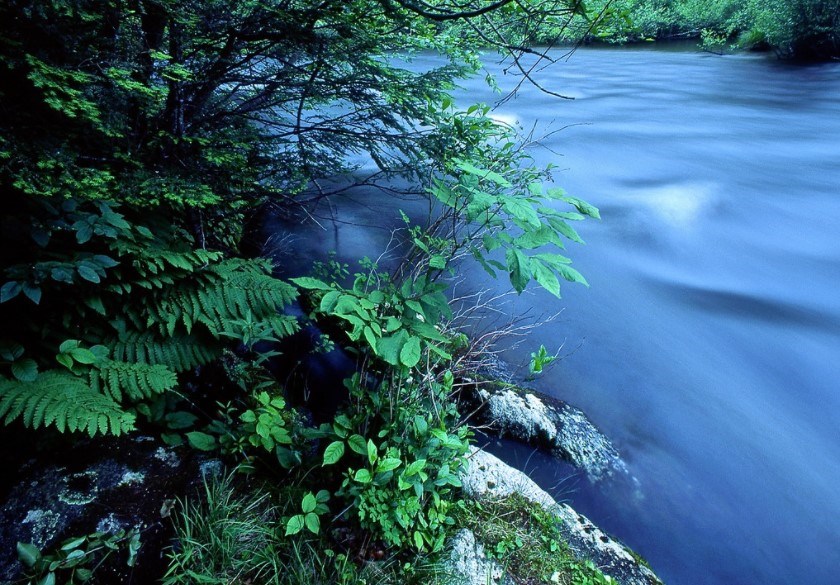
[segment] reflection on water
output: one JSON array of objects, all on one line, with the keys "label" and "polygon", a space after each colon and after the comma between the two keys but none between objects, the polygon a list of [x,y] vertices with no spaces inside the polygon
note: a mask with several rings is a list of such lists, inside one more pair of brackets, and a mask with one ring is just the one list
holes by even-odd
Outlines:
[{"label": "reflection on water", "polygon": [[[564,310],[558,320],[538,328],[525,346],[506,355],[510,362],[522,363],[536,346],[563,347],[565,358],[543,376],[540,388],[583,409],[614,440],[639,484],[593,486],[580,477],[558,482],[558,468],[541,456],[507,450],[512,458],[526,457],[533,476],[647,557],[657,572],[671,585],[794,584],[827,585],[839,582],[840,550],[840,302],[840,64],[795,67],[755,55],[721,57],[698,53],[631,49],[585,49],[544,72],[546,87],[579,99],[558,101],[527,86],[493,115],[504,121],[562,129],[532,151],[540,162],[558,164],[557,182],[570,192],[600,206],[604,220],[579,226],[587,245],[568,251],[592,288],[566,286],[561,303],[539,290],[521,295],[510,308],[536,315]],[[342,207],[343,220],[376,227],[360,231],[346,223],[305,244],[321,249],[337,248],[345,258],[376,254],[388,240],[388,214],[398,226],[397,203],[386,204],[377,193],[365,205]],[[462,104],[496,99],[480,79],[463,83]],[[467,282],[476,287],[495,286],[480,269],[464,268]],[[498,74],[503,90],[517,81]]]}]

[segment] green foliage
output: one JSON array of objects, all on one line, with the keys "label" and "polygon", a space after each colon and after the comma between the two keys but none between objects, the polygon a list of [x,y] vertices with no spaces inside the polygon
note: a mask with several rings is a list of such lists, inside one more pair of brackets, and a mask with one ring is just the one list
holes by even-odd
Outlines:
[{"label": "green foliage", "polygon": [[316,495],[311,492],[306,493],[301,502],[301,513],[296,514],[288,518],[285,523],[285,536],[295,535],[305,528],[312,533],[317,535],[320,531],[320,515],[327,513],[330,509],[325,505],[330,498],[330,493],[326,490],[320,490]]},{"label": "green foliage", "polygon": [[815,59],[829,59],[840,55],[840,2],[832,0],[751,0],[744,2],[732,0],[623,0],[617,4],[628,14],[631,25],[609,33],[609,38],[620,41],[629,40],[680,37],[699,37],[704,48],[717,52],[727,49],[728,44],[745,48],[770,47],[781,56]]},{"label": "green foliage", "polygon": [[84,380],[72,374],[55,370],[42,372],[33,382],[23,382],[16,380],[0,379],[0,417],[4,417],[5,425],[20,418],[25,426],[36,429],[43,426],[55,426],[60,432],[69,431],[87,432],[93,438],[97,433],[118,435],[134,429],[135,415],[125,411],[109,397],[92,389]]},{"label": "green foliage", "polygon": [[141,546],[140,533],[134,530],[121,530],[115,533],[98,532],[83,536],[69,538],[60,543],[56,549],[45,554],[32,544],[17,542],[18,558],[26,568],[29,585],[54,585],[59,582],[68,585],[75,585],[88,582],[94,575],[94,573],[110,555],[123,549],[127,551],[126,564],[130,567],[134,566],[137,554]]},{"label": "green foliage", "polygon": [[[31,247],[22,246],[19,262],[6,267],[0,312],[16,314],[5,334],[11,338],[0,355],[14,378],[38,388],[35,394],[61,416],[23,420],[29,427],[52,423],[61,430],[120,433],[132,426],[129,422],[106,425],[103,421],[127,414],[117,405],[137,405],[177,388],[177,375],[220,357],[225,340],[240,341],[249,351],[258,339],[278,339],[296,330],[297,322],[279,311],[295,297],[295,288],[273,277],[269,261],[226,258],[222,253],[193,248],[187,235],[177,228],[161,226],[154,217],[149,217],[151,227],[130,221],[106,201],[89,204],[67,199],[59,209],[45,204],[36,208],[41,217]],[[56,360],[76,376],[64,389],[38,371],[54,366]],[[78,405],[68,404],[66,413],[59,409],[62,395],[70,402],[85,397]],[[10,408],[7,423],[23,412]],[[46,335],[41,331],[43,322],[51,323]],[[103,418],[99,420],[94,409],[100,407]]]},{"label": "green foliage", "polygon": [[540,374],[546,366],[552,363],[557,359],[557,355],[552,355],[548,353],[544,345],[540,345],[540,347],[537,351],[530,354],[529,373],[532,375]]},{"label": "green foliage", "polygon": [[161,365],[175,372],[182,372],[190,370],[200,365],[208,363],[220,355],[221,351],[219,346],[201,339],[195,335],[177,334],[172,336],[160,337],[151,332],[126,331],[114,337],[106,338],[105,343],[109,348],[115,361],[132,362],[149,365]]},{"label": "green foliage", "polygon": [[397,286],[388,274],[380,272],[376,264],[366,260],[361,263],[367,271],[356,273],[352,288],[345,288],[335,282],[330,283],[311,277],[292,278],[293,283],[309,292],[316,307],[315,314],[337,319],[346,326],[347,336],[351,342],[362,345],[389,366],[408,369],[418,366],[425,349],[438,359],[447,359],[451,357],[446,348],[449,340],[436,325],[443,319],[452,315],[444,291],[447,285],[434,282],[425,274],[415,279],[406,279]]},{"label": "green foliage", "polygon": [[461,504],[455,496],[460,485],[459,473],[464,464],[469,435],[467,427],[455,428],[457,413],[449,396],[452,390],[452,374],[445,371],[440,382],[430,378],[419,384],[408,379],[395,378],[375,389],[363,387],[358,375],[348,383],[355,402],[353,409],[321,430],[331,441],[323,453],[323,466],[343,465],[343,481],[336,495],[350,501],[348,510],[361,526],[390,545],[436,552],[442,549],[448,530],[454,525],[453,512]]},{"label": "green foliage", "polygon": [[[225,585],[238,581],[275,585],[408,585],[440,583],[433,575],[441,572],[436,566],[426,567],[423,563],[411,564],[389,559],[374,563],[357,564],[354,560],[358,551],[346,550],[338,553],[322,531],[317,534],[306,526],[306,515],[320,511],[327,493],[303,493],[286,488],[276,491],[268,484],[237,485],[231,473],[217,478],[208,478],[202,498],[181,503],[173,515],[177,542],[168,553],[169,567],[162,581],[164,585],[210,584]],[[299,515],[305,517],[299,530],[287,531],[292,518],[298,518],[292,524],[293,530],[299,527]],[[289,509],[284,509],[273,502],[289,502]]]},{"label": "green foliage", "polygon": [[144,363],[135,363],[106,360],[90,370],[90,387],[94,390],[102,393],[110,397],[116,402],[121,402],[125,399],[132,402],[138,402],[173,389],[177,384],[177,378],[175,372],[160,364],[151,365]]},{"label": "green foliage", "polygon": [[[438,204],[438,214],[432,218],[423,238],[411,235],[417,251],[407,262],[408,266],[420,264],[428,267],[430,278],[440,273],[452,259],[468,252],[493,278],[500,271],[507,274],[514,289],[519,293],[533,280],[554,295],[560,297],[560,279],[587,284],[582,275],[569,266],[572,260],[557,251],[564,249],[566,241],[584,242],[570,223],[588,217],[601,218],[596,208],[558,188],[544,188],[541,183],[550,178],[551,167],[539,170],[517,141],[516,130],[491,119],[488,106],[475,105],[463,113],[447,106],[435,113],[435,121],[445,132],[446,140],[440,145],[439,174],[428,187],[429,196]],[[562,210],[561,205],[569,205],[574,211]]]}]

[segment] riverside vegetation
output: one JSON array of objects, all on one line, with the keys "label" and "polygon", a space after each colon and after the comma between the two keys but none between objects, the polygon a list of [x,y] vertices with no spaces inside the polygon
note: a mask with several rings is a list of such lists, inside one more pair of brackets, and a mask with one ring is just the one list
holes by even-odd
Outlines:
[{"label": "riverside vegetation", "polygon": [[[470,340],[453,328],[446,290],[456,262],[475,260],[491,275],[503,274],[518,293],[533,281],[558,297],[561,281],[586,283],[562,252],[566,242],[582,242],[572,223],[599,215],[596,208],[549,185],[550,171],[531,165],[515,130],[493,119],[486,105],[457,109],[448,94],[458,78],[479,71],[478,47],[498,49],[534,84],[520,58],[531,51],[519,42],[530,31],[568,31],[583,21],[589,34],[618,29],[617,12],[572,1],[418,2],[407,0],[299,1],[145,0],[12,0],[0,6],[0,126],[0,178],[6,198],[0,222],[0,312],[4,325],[0,354],[0,411],[9,443],[97,440],[139,431],[222,458],[238,473],[208,482],[203,499],[186,501],[175,510],[177,542],[164,583],[326,583],[446,581],[437,559],[454,525],[474,523],[486,528],[493,553],[523,579],[577,583],[609,583],[594,567],[559,554],[554,565],[527,559],[533,545],[560,549],[545,518],[523,506],[483,510],[460,497],[459,472],[465,464],[471,436],[453,397],[469,363]],[[405,260],[388,272],[364,258],[352,276],[348,266],[313,257],[313,274],[291,278],[270,262],[247,253],[249,226],[267,211],[296,214],[332,196],[324,180],[349,173],[347,154],[369,154],[379,171],[358,181],[374,185],[396,176],[410,178],[434,210],[425,224],[407,223],[400,233]],[[322,325],[325,349],[337,347],[355,357],[356,372],[345,381],[347,397],[336,414],[317,426],[266,365],[282,358],[272,348],[312,320]],[[47,552],[22,542],[17,550],[33,584],[93,582],[105,557],[135,562],[143,533],[73,535]],[[409,59],[422,50],[445,55],[448,64],[420,74],[401,68],[394,56]],[[225,390],[209,399],[197,390],[201,368],[212,365]],[[533,531],[504,537],[504,519],[525,517]],[[297,302],[305,307],[303,318],[290,308]]]},{"label": "riverside vegetation", "polygon": [[[699,39],[703,48],[716,52],[734,49],[773,50],[779,57],[812,60],[840,59],[840,2],[833,0],[592,0],[585,3],[585,11],[564,22],[518,22],[510,37],[525,45],[553,45],[596,41],[618,43],[679,39]],[[508,24],[503,12],[489,16],[484,22],[456,25],[466,34],[492,35],[494,31]]]},{"label": "riverside vegetation", "polygon": [[[598,215],[597,209],[546,184],[550,171],[530,165],[513,129],[493,120],[486,105],[459,110],[447,93],[457,78],[478,71],[477,45],[445,25],[503,12],[513,23],[565,21],[585,10],[576,2],[416,3],[407,0],[301,1],[142,0],[13,0],[0,7],[0,67],[2,71],[0,158],[3,191],[0,309],[4,327],[1,351],[0,410],[8,440],[37,446],[42,441],[100,440],[139,431],[222,458],[241,474],[208,484],[204,498],[175,508],[177,539],[164,583],[410,582],[439,569],[434,562],[459,517],[471,512],[458,491],[471,437],[453,398],[470,341],[451,327],[446,283],[458,258],[471,257],[492,274],[503,273],[518,292],[534,281],[559,297],[561,280],[586,283],[561,252],[565,241],[582,241],[571,223]],[[347,267],[321,258],[312,275],[281,279],[281,267],[247,254],[247,226],[267,210],[292,214],[332,195],[321,181],[348,173],[351,153],[367,153],[379,168],[368,184],[398,176],[410,177],[434,208],[427,225],[407,223],[402,233],[406,260],[391,272],[364,258],[352,277]],[[356,359],[356,371],[346,382],[347,398],[332,418],[316,426],[265,365],[282,357],[272,348],[311,320],[323,324],[325,348],[340,348]],[[142,532],[76,534],[47,551],[21,541],[17,551],[32,584],[96,582],[98,567],[117,550],[132,565],[142,547]],[[417,74],[400,67],[393,57],[409,59],[418,51],[436,51],[449,59],[445,66]],[[598,570],[569,559],[564,564],[570,583],[604,582]],[[198,372],[212,365],[226,390],[209,398],[202,391]],[[484,40],[517,62],[522,53],[501,30]],[[289,308],[298,301],[307,309],[302,318]]]}]

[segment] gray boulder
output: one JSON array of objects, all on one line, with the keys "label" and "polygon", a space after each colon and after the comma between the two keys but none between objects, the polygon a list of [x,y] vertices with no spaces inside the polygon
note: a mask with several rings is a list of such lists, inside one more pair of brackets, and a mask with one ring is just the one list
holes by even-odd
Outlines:
[{"label": "gray boulder", "polygon": [[460,585],[496,585],[500,583],[504,574],[502,568],[492,559],[488,559],[481,543],[477,542],[474,534],[471,530],[464,528],[457,532],[449,543],[449,557],[445,562],[445,566],[448,576],[448,581]]},{"label": "gray boulder", "polygon": [[462,475],[463,489],[468,496],[477,499],[493,499],[518,494],[542,507],[558,519],[560,532],[573,553],[581,560],[591,560],[603,573],[612,577],[623,585],[663,585],[659,578],[624,546],[599,529],[588,519],[566,504],[560,504],[523,473],[509,466],[490,453],[473,448],[468,468]]},{"label": "gray boulder", "polygon": [[539,393],[512,385],[489,381],[467,386],[461,398],[475,413],[469,421],[503,437],[509,437],[548,452],[582,469],[593,483],[615,475],[629,475],[627,466],[607,437],[601,433],[582,411],[564,402]]}]

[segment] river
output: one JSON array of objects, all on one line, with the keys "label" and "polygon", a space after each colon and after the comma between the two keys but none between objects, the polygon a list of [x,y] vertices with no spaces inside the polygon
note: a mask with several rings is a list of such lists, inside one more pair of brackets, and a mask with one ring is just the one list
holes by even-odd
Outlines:
[{"label": "river", "polygon": [[[563,355],[539,380],[538,388],[583,409],[616,444],[636,481],[594,485],[535,453],[520,461],[534,478],[642,554],[669,585],[797,584],[830,585],[840,581],[840,64],[794,66],[763,55],[717,55],[649,48],[584,48],[540,73],[540,83],[576,99],[560,100],[527,85],[493,114],[549,135],[532,153],[539,162],[559,164],[556,184],[599,207],[604,220],[579,226],[587,246],[572,246],[568,253],[592,286],[567,285],[560,302],[540,291],[526,292],[507,309],[541,315],[562,311],[558,319],[539,326],[524,345],[504,357],[519,364],[540,344]],[[385,237],[350,231],[318,242],[319,247],[338,247],[343,258],[374,253]],[[479,78],[462,83],[459,104],[498,99]],[[345,211],[344,219],[381,227],[383,206]],[[479,271],[464,267],[472,287],[496,286]],[[519,81],[488,61],[504,91]],[[433,61],[426,57],[414,65],[425,68]]]}]

